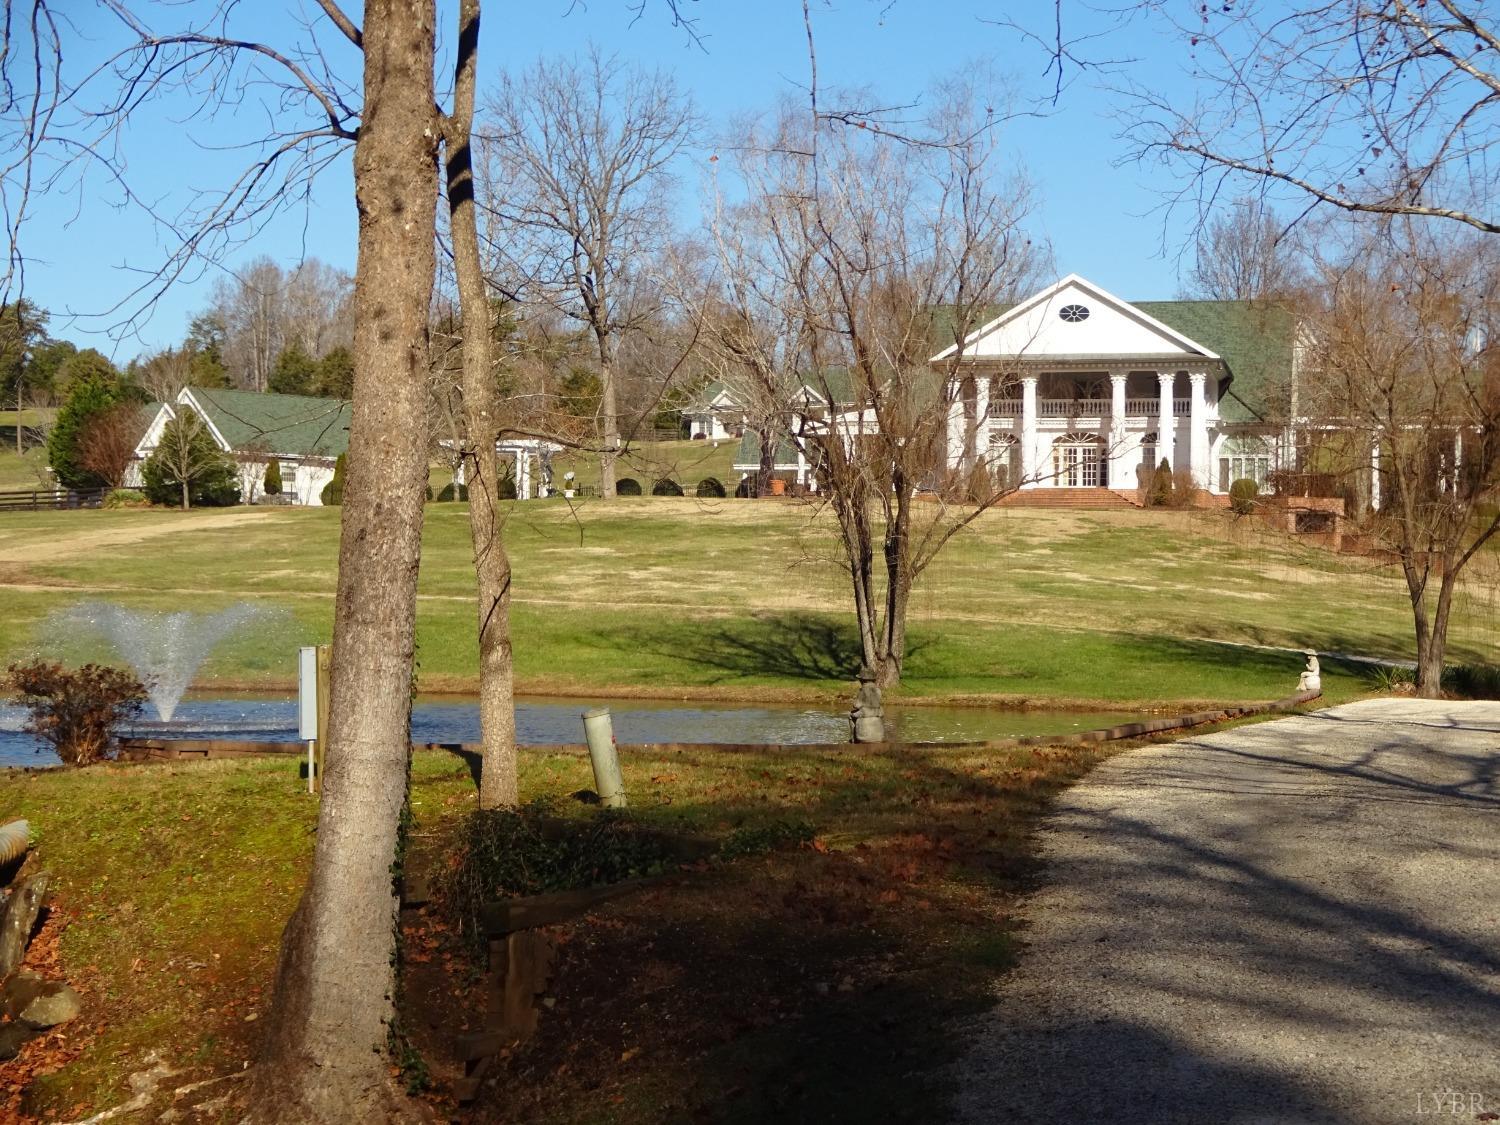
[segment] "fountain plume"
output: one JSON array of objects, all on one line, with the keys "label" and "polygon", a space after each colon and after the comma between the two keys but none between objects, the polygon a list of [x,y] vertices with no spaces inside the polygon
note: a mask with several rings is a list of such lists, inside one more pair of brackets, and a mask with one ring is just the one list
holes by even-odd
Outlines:
[{"label": "fountain plume", "polygon": [[145,686],[150,701],[161,722],[169,722],[199,667],[223,639],[254,621],[270,617],[278,611],[242,602],[216,612],[134,610],[109,602],[85,602],[61,614],[59,623],[72,631],[87,629],[110,643]]}]

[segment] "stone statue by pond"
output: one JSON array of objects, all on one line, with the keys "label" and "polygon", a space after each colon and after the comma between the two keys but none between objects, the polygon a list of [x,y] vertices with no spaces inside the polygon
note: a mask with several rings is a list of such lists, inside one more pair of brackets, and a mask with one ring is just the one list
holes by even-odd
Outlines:
[{"label": "stone statue by pond", "polygon": [[861,666],[857,676],[859,686],[857,691],[854,705],[850,713],[852,742],[884,742],[885,738],[881,692],[876,682],[874,673],[866,666]]},{"label": "stone statue by pond", "polygon": [[1315,691],[1321,691],[1320,667],[1316,650],[1303,650],[1308,659],[1304,670],[1300,675],[1297,688],[1298,692]]}]

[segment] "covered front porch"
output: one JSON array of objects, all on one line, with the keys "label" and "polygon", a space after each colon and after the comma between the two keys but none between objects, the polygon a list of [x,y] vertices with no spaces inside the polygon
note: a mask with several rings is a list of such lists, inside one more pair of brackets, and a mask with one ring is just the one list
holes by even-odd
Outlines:
[{"label": "covered front porch", "polygon": [[977,371],[964,377],[950,405],[947,459],[950,470],[969,472],[983,463],[1009,488],[1134,488],[1138,485],[1138,470],[1150,471],[1165,460],[1174,472],[1189,473],[1197,487],[1219,491],[1211,460],[1215,399],[1207,366],[1196,370],[1044,370],[1001,373]]}]

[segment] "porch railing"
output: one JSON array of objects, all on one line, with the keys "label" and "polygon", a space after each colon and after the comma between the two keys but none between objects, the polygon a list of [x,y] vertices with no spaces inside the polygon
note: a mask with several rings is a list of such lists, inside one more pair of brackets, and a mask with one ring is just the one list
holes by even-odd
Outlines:
[{"label": "porch railing", "polygon": [[[1036,415],[1040,418],[1109,417],[1112,413],[1112,401],[1103,399],[1038,399]],[[1126,417],[1159,417],[1159,398],[1132,398],[1126,400]],[[1021,399],[996,399],[990,401],[988,413],[990,418],[1020,418],[1023,414]],[[1173,399],[1173,417],[1188,417],[1190,413],[1190,399]]]}]

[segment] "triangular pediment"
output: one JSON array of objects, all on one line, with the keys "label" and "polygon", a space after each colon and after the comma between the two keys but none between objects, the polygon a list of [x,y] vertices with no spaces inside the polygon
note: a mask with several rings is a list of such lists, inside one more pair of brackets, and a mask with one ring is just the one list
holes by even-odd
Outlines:
[{"label": "triangular pediment", "polygon": [[[1026,360],[1151,357],[1218,359],[1217,354],[1083,278],[1073,273],[1009,309],[969,335],[962,350],[965,358]],[[937,361],[951,358],[958,349],[955,344],[933,358]]]}]

